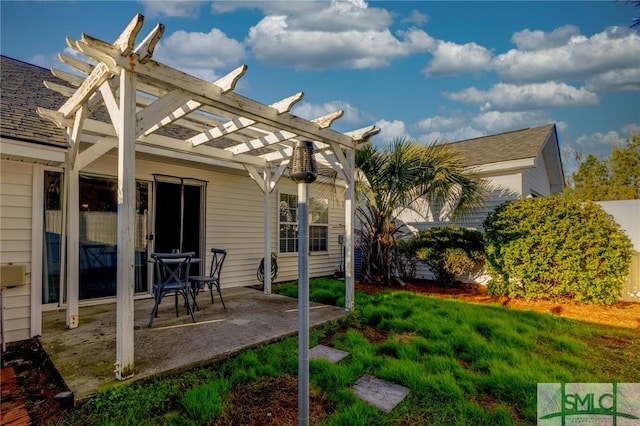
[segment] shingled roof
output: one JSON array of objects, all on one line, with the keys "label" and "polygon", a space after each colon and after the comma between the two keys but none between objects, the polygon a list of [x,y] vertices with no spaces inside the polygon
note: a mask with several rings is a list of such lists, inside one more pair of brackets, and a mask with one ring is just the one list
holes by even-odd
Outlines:
[{"label": "shingled roof", "polygon": [[48,80],[53,82],[64,83],[53,76],[49,70],[5,56],[0,56],[0,88],[1,94],[0,104],[1,108],[0,133],[1,138],[12,139],[34,143],[62,147],[67,147],[67,139],[64,131],[51,124],[51,122],[40,117],[36,112],[36,106],[43,106],[53,109],[59,108],[66,99],[55,92],[44,87],[43,81]]},{"label": "shingled roof", "polygon": [[536,127],[523,129],[497,134],[480,137],[452,143],[448,145],[457,149],[465,156],[467,166],[476,166],[503,162],[530,158],[534,158],[540,153],[549,137],[550,132],[554,131],[554,123]]}]

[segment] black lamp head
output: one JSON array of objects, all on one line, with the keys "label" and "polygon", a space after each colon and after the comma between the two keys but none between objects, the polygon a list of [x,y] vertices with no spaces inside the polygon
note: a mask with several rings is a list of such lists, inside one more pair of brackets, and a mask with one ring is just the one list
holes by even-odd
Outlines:
[{"label": "black lamp head", "polygon": [[310,141],[298,141],[294,149],[290,176],[293,181],[297,183],[311,183],[315,181],[317,177],[317,165],[314,156],[314,144]]}]

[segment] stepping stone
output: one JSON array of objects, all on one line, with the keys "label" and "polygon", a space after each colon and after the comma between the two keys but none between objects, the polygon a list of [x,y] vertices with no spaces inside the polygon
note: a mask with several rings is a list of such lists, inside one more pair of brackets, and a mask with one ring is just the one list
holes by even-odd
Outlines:
[{"label": "stepping stone", "polygon": [[317,345],[309,350],[309,359],[326,359],[332,363],[336,363],[348,356],[349,356],[349,352],[347,352],[322,345]]},{"label": "stepping stone", "polygon": [[364,375],[356,381],[353,386],[354,391],[357,396],[366,402],[387,413],[388,413],[406,397],[409,393],[410,389],[400,385],[390,383],[369,375]]}]

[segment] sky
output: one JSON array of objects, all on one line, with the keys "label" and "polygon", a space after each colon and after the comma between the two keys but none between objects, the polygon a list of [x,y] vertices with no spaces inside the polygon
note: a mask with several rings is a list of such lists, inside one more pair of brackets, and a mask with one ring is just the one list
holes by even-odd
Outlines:
[{"label": "sky", "polygon": [[153,59],[212,82],[245,63],[249,69],[234,91],[267,105],[302,91],[305,98],[296,104],[290,113],[310,120],[341,109],[345,115],[331,126],[342,133],[374,124],[382,130],[372,141],[380,147],[397,138],[410,138],[426,143],[456,141],[555,122],[566,175],[576,170],[576,159],[591,154],[606,158],[613,146],[622,146],[631,134],[640,134],[640,27],[631,28],[634,19],[640,15],[640,8],[623,1],[391,1],[163,1],[0,1],[0,50],[3,55],[47,68],[66,69],[57,58],[58,53],[78,55],[66,46],[66,38],[79,40],[82,33],[113,43],[137,12],[146,17],[137,41],[141,41],[159,22],[165,25],[164,35],[155,50]]}]

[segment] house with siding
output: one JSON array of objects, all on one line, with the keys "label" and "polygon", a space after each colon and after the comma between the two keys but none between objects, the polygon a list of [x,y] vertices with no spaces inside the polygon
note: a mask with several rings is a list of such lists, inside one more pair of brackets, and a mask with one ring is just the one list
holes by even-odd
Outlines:
[{"label": "house with siding", "polygon": [[[564,175],[556,128],[554,123],[536,127],[528,128],[475,138],[447,144],[461,152],[471,175],[486,180],[490,189],[490,194],[483,208],[471,212],[463,218],[454,221],[449,217],[447,208],[431,209],[427,217],[409,214],[401,218],[413,232],[434,227],[453,226],[483,230],[482,224],[488,213],[504,202],[524,197],[548,196],[557,193],[562,193],[564,189]],[[419,278],[432,278],[431,273],[426,266],[419,266],[415,276]]]},{"label": "house with siding", "polygon": [[[222,288],[258,285],[256,273],[261,259],[273,252],[278,254],[278,281],[298,279],[297,212],[298,188],[287,176],[296,142],[310,139],[315,145],[320,177],[309,186],[309,243],[308,272],[310,277],[332,275],[352,246],[353,190],[353,154],[358,144],[379,131],[373,126],[344,133],[330,129],[331,123],[342,115],[340,111],[309,121],[290,114],[290,108],[304,96],[301,92],[267,106],[234,93],[235,84],[247,70],[242,66],[211,84],[151,60],[153,49],[164,29],[158,25],[134,50],[135,39],[143,21],[138,14],[113,45],[85,36],[80,41],[70,41],[72,48],[94,60],[90,63],[60,54],[61,61],[75,72],[45,69],[4,56],[0,57],[1,92],[0,266],[2,270],[2,344],[42,335],[41,312],[66,306],[68,327],[78,327],[78,305],[113,301],[131,310],[134,299],[151,297],[152,264],[148,261],[152,252],[193,251],[206,261],[199,263],[200,275],[208,271],[212,247],[226,249]],[[348,255],[345,267],[348,310],[353,302],[353,268]],[[131,300],[121,295],[123,277],[135,283]],[[125,353],[130,342],[118,342],[118,354]],[[271,277],[265,273],[264,292],[270,292]],[[123,197],[130,197],[129,207],[119,208]],[[127,339],[133,339],[133,327],[126,327]],[[132,258],[120,258],[127,249]]]}]

